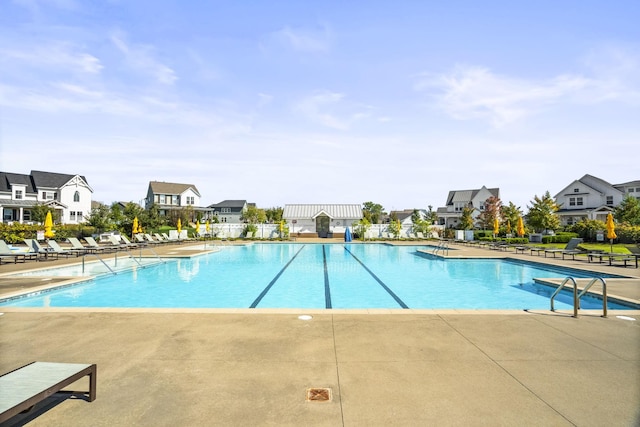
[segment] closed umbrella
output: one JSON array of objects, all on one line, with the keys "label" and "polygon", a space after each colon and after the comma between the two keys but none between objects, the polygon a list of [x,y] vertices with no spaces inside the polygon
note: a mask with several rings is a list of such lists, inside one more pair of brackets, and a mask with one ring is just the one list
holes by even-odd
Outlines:
[{"label": "closed umbrella", "polygon": [[195,231],[196,237],[199,236],[200,232],[200,225],[199,221],[196,222]]},{"label": "closed umbrella", "polygon": [[134,235],[138,233],[138,218],[136,217],[134,217],[132,227],[132,239]]},{"label": "closed umbrella", "polygon": [[496,216],[496,218],[494,218],[493,227],[494,238],[499,232],[499,220]]},{"label": "closed umbrella", "polygon": [[516,232],[519,237],[520,237],[524,236],[525,232],[523,220],[521,216],[519,216],[518,219],[517,227]]},{"label": "closed umbrella", "polygon": [[182,225],[181,223],[181,219],[179,218],[178,217],[176,228],[177,226],[177,232],[179,237],[180,237]]},{"label": "closed umbrella", "polygon": [[344,237],[345,242],[350,242],[352,241],[352,237],[349,226],[348,228],[347,226]]},{"label": "closed umbrella", "polygon": [[53,238],[54,235],[52,230],[53,224],[52,218],[51,211],[48,211],[45,219],[44,226],[45,230],[44,234],[45,238],[50,239],[48,238]]},{"label": "closed umbrella", "polygon": [[607,216],[606,224],[607,234],[607,238],[610,239],[611,251],[613,253],[612,246],[613,239],[617,238],[617,236],[615,232],[615,226],[612,214],[610,212]]}]

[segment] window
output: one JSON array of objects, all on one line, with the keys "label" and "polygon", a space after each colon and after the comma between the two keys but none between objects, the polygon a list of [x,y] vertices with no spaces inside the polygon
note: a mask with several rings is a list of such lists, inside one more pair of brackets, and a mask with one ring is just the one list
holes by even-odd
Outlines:
[{"label": "window", "polygon": [[231,213],[231,208],[221,208],[221,213]]},{"label": "window", "polygon": [[579,188],[574,188],[574,193],[579,193],[580,189],[579,191]]},{"label": "window", "polygon": [[173,195],[175,196],[172,196],[172,203],[170,204],[177,205],[179,204],[179,197],[177,195]]},{"label": "window", "polygon": [[227,218],[226,217],[222,217],[221,220],[222,223],[226,223],[227,222]]},{"label": "window", "polygon": [[159,198],[159,203],[161,204],[165,204],[165,195],[160,195]]},{"label": "window", "polygon": [[23,213],[23,220],[26,221],[31,221],[31,211],[29,210],[24,210]]},{"label": "window", "polygon": [[76,212],[74,211],[70,211],[70,221],[75,221],[76,219]]},{"label": "window", "polygon": [[56,193],[50,192],[43,192],[42,194],[42,198],[45,200],[55,200],[56,198]]},{"label": "window", "polygon": [[194,205],[195,203],[195,197],[193,196],[187,196],[186,199],[186,204],[189,205]]},{"label": "window", "polygon": [[576,199],[576,203],[578,206],[582,206],[583,204],[583,198],[581,197],[577,197]]},{"label": "window", "polygon": [[569,200],[569,205],[571,206],[575,206],[576,204],[576,198],[574,197],[570,197]]},{"label": "window", "polygon": [[74,194],[73,201],[75,202],[79,202],[80,200],[80,194],[77,190]]},{"label": "window", "polygon": [[634,192],[634,188],[629,188],[628,191],[630,193]]},{"label": "window", "polygon": [[79,211],[76,213],[77,217],[77,221],[80,222],[83,220],[83,215],[82,211]]},{"label": "window", "polygon": [[606,199],[606,204],[609,205],[613,205],[613,196],[607,196]]},{"label": "window", "polygon": [[23,194],[22,190],[16,190],[15,193],[15,199],[20,200],[23,198]]}]

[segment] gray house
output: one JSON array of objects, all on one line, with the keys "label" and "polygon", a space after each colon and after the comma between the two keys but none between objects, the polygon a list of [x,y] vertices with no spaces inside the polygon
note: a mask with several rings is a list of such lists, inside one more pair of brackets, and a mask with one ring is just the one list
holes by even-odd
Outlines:
[{"label": "gray house", "polygon": [[213,216],[217,216],[221,224],[222,223],[226,223],[237,224],[242,223],[241,218],[249,205],[246,200],[225,200],[216,204],[209,205],[207,208]]}]

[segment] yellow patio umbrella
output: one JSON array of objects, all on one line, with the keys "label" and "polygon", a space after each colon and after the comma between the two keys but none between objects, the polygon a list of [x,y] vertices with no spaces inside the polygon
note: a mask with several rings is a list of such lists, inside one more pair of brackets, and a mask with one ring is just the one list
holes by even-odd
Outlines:
[{"label": "yellow patio umbrella", "polygon": [[136,217],[134,217],[132,227],[132,238],[137,232],[138,234],[138,218]]},{"label": "yellow patio umbrella", "polygon": [[498,217],[494,218],[493,226],[493,230],[494,236],[499,234],[499,227],[500,225]]},{"label": "yellow patio umbrella", "polygon": [[523,220],[521,216],[519,216],[518,219],[517,227],[516,232],[519,237],[520,237],[524,236],[525,232],[525,230]]},{"label": "yellow patio umbrella", "polygon": [[280,233],[281,238],[283,233],[284,227],[284,222],[282,219],[280,222],[280,228],[279,226],[280,232]]},{"label": "yellow patio umbrella", "polygon": [[177,226],[177,232],[179,236],[181,233],[182,223],[181,225],[181,220],[182,219],[178,218],[176,228]]},{"label": "yellow patio umbrella", "polygon": [[210,234],[210,224],[209,220],[207,220],[205,226],[206,234]]},{"label": "yellow patio umbrella", "polygon": [[196,221],[195,231],[196,237],[199,236],[200,232],[200,225],[199,221],[200,220]]},{"label": "yellow patio umbrella", "polygon": [[617,238],[617,236],[615,232],[615,226],[612,214],[610,212],[607,216],[606,224],[607,234],[607,238],[610,239],[611,250],[609,251],[613,252],[612,247],[612,245],[613,239]]},{"label": "yellow patio umbrella", "polygon": [[51,211],[48,211],[45,219],[44,226],[45,229],[44,234],[45,238],[50,239],[48,238],[53,238],[54,234],[53,233],[52,226],[53,228],[53,222],[52,218]]}]

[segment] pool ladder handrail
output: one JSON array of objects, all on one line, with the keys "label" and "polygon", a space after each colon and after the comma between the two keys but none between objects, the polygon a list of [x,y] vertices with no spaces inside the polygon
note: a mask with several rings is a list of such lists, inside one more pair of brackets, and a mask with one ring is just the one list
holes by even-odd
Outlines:
[{"label": "pool ladder handrail", "polygon": [[600,277],[593,278],[583,290],[579,294],[577,288],[577,283],[574,278],[569,276],[565,278],[551,296],[550,301],[550,307],[551,311],[555,311],[554,304],[554,297],[563,289],[565,284],[570,280],[573,284],[573,313],[572,317],[577,318],[578,316],[578,310],[580,307],[580,297],[584,295],[593,284],[599,280],[602,282],[603,288],[603,317],[607,318],[607,300],[606,281]]},{"label": "pool ladder handrail", "polygon": [[447,256],[448,254],[448,249],[449,251],[448,243],[445,239],[438,244],[438,245],[433,251],[433,255],[437,255],[438,252],[441,251],[445,252],[446,251]]},{"label": "pool ladder handrail", "polygon": [[86,272],[85,271],[85,256],[88,255],[94,255],[98,260],[102,262],[107,269],[114,275],[118,274],[96,253],[95,252],[93,253],[84,253],[82,256],[82,273]]}]

